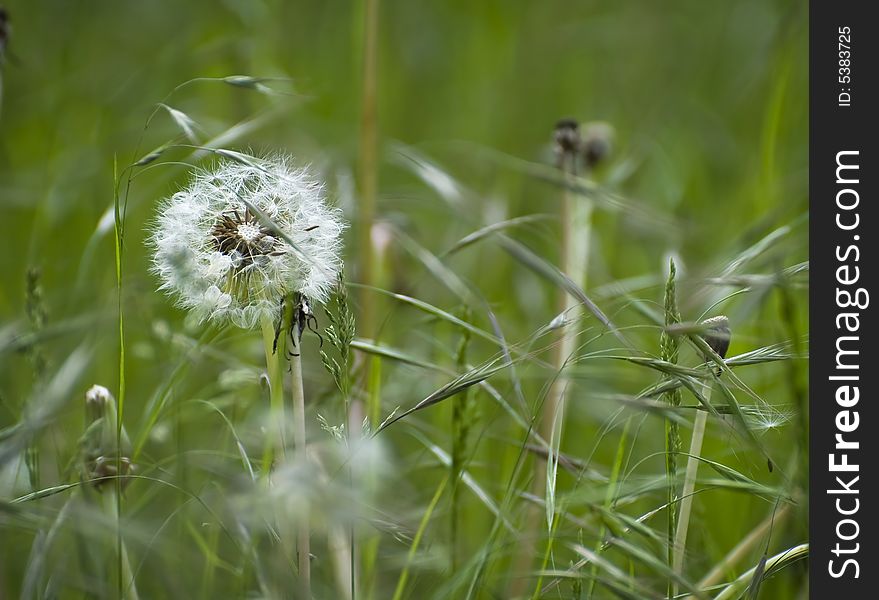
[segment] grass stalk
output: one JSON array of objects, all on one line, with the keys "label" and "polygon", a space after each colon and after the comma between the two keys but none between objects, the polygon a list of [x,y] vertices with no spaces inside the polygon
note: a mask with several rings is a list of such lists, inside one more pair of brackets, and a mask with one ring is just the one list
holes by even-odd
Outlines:
[{"label": "grass stalk", "polygon": [[[123,259],[125,218],[127,206],[127,194],[125,202],[120,198],[118,185],[119,181],[118,167],[114,158],[114,178],[116,192],[114,196],[114,244],[118,321],[119,357],[118,366],[119,376],[118,401],[115,426],[117,449],[121,447],[125,393],[125,335],[123,301]],[[114,480],[115,491],[113,499],[115,505],[116,527],[117,581],[118,581],[117,596],[123,597],[122,583],[124,576],[125,560],[123,559],[124,547],[119,520],[121,513],[122,492],[121,479]],[[122,468],[121,461],[121,455],[117,450],[116,463],[116,472],[120,473]]]},{"label": "grass stalk", "polygon": [[[684,479],[680,503],[680,509],[674,541],[672,567],[675,573],[681,575],[683,571],[684,556],[694,493],[706,425],[708,415],[707,411],[699,410],[696,414]],[[706,401],[710,401],[712,386],[710,381],[703,386],[703,396]]]},{"label": "grass stalk", "polygon": [[[361,103],[361,125],[360,130],[358,176],[359,189],[358,208],[359,276],[360,282],[366,286],[375,286],[377,269],[374,245],[372,241],[372,230],[376,214],[378,178],[378,111],[377,104],[378,84],[377,69],[378,47],[379,0],[366,0],[364,20],[363,83]],[[367,375],[368,405],[366,411],[373,428],[380,423],[381,416],[378,402],[377,379],[373,372],[379,368],[379,358],[369,357]],[[375,295],[364,289],[360,295],[361,316],[359,320],[363,334],[370,339],[374,339],[377,324]]]},{"label": "grass stalk", "polygon": [[[771,531],[774,526],[779,526],[789,516],[793,505],[785,504],[776,512],[775,510],[759,524],[700,580],[696,585],[697,589],[704,590],[719,583],[723,579],[724,575],[733,569],[759,542],[764,540],[766,535]],[[686,600],[692,600],[693,596],[688,596]]]},{"label": "grass stalk", "polygon": [[[805,559],[809,554],[809,544],[802,544],[786,550],[766,560],[762,566],[763,574],[769,574],[779,570],[799,560]],[[762,565],[758,565],[747,571],[741,575],[734,581],[727,586],[722,592],[715,597],[715,600],[735,600],[741,597],[742,595],[751,584],[755,574]]]},{"label": "grass stalk", "polygon": [[[117,552],[119,563],[118,574],[120,578],[118,588],[121,592],[120,597],[126,600],[138,600],[139,598],[125,543],[122,541],[117,543]],[[118,494],[115,486],[109,485],[102,495],[103,507],[105,512],[116,525],[117,540],[121,534]],[[122,481],[117,476],[116,481]]]},{"label": "grass stalk", "polygon": [[398,580],[394,595],[392,600],[400,600],[405,590],[406,583],[408,579],[409,569],[414,559],[421,540],[433,513],[438,503],[449,480],[449,476],[447,474],[437,488],[422,518],[411,545],[409,551],[406,564]]},{"label": "grass stalk", "polygon": [[[667,558],[669,567],[673,568],[674,560],[674,542],[677,525],[677,495],[676,491],[677,471],[677,454],[680,450],[681,443],[678,423],[666,417],[665,422],[665,461],[667,485],[667,533],[668,547]],[[673,259],[669,260],[669,274],[666,285],[664,299],[665,323],[666,327],[680,322],[681,318],[677,307],[676,296],[676,267]],[[671,364],[678,364],[680,339],[663,330],[660,339],[660,358]],[[682,394],[679,387],[664,393],[663,398],[670,406],[681,406]],[[675,594],[675,584],[670,579],[667,586],[667,598],[671,600]]]},{"label": "grass stalk", "polygon": [[[460,491],[460,481],[466,459],[468,437],[472,423],[473,417],[470,410],[471,398],[471,390],[467,389],[453,398],[452,409],[452,446],[450,472],[452,482],[450,516],[450,562],[453,572],[457,572],[458,562],[458,546],[460,511],[459,503]],[[467,352],[470,340],[470,332],[465,330],[458,347],[456,359],[456,367],[459,372],[467,372]],[[464,321],[469,321],[469,311],[465,310],[462,316]]]},{"label": "grass stalk", "polygon": [[[612,511],[616,502],[621,477],[627,453],[629,449],[629,432],[632,420],[630,415],[625,421],[615,456],[614,462],[608,482],[603,507],[606,511]],[[592,577],[590,577],[588,591],[585,598],[593,598],[595,584],[599,577],[599,565],[593,561],[592,566]],[[607,526],[602,524],[597,544],[594,551],[597,556],[606,548],[605,539],[607,532]]]},{"label": "grass stalk", "polygon": [[[364,8],[361,116],[359,143],[358,185],[359,189],[358,207],[359,279],[366,286],[376,286],[376,261],[372,239],[372,229],[375,218],[378,181],[378,46],[379,0],[365,0]],[[381,358],[366,354],[365,384],[366,394],[366,404],[365,411],[359,398],[352,399],[349,408],[348,422],[350,430],[355,427],[359,428],[365,413],[372,428],[378,427],[381,421],[380,385],[381,381]],[[374,339],[377,328],[376,297],[365,287],[360,294],[360,314],[358,320],[362,334],[369,339]],[[378,554],[379,537],[374,537],[362,551],[363,569],[363,581],[368,597],[372,596],[375,581],[374,570]],[[354,547],[352,534],[351,556],[356,560],[359,551]],[[366,486],[372,487],[375,482],[369,481]]]}]

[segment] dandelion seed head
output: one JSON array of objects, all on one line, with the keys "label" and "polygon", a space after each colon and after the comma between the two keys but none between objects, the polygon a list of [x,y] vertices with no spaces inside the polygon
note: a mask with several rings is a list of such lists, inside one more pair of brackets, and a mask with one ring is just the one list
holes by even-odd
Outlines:
[{"label": "dandelion seed head", "polygon": [[323,187],[305,168],[295,168],[285,155],[245,162],[223,158],[211,169],[197,171],[189,185],[162,202],[149,242],[154,252],[152,269],[161,281],[160,289],[175,297],[180,306],[190,311],[201,321],[231,322],[241,327],[252,328],[264,317],[275,318],[281,298],[291,293],[299,293],[317,302],[326,302],[341,270],[341,236],[345,228],[340,211],[327,203]]}]

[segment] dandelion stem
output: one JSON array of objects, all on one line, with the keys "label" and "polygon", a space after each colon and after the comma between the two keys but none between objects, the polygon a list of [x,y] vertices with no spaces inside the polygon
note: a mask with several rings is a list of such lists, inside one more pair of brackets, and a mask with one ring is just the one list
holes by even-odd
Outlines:
[{"label": "dandelion stem", "polygon": [[[675,573],[682,574],[687,535],[692,505],[693,495],[695,488],[703,440],[707,422],[708,411],[697,411],[692,435],[681,498],[679,515],[674,543],[674,550],[673,569]],[[711,389],[711,381],[703,386],[703,396],[706,402],[710,401]]]},{"label": "dandelion stem", "polygon": [[[294,443],[299,460],[306,461],[307,455],[305,417],[305,399],[302,375],[301,356],[301,333],[298,326],[294,325],[292,332],[293,351],[290,355],[291,379],[291,390],[293,409]],[[308,510],[306,506],[304,513],[301,517],[297,535],[297,545],[299,574],[303,597],[311,598],[310,581],[310,531]]]},{"label": "dandelion stem", "polygon": [[[590,238],[592,205],[589,199],[579,196],[573,191],[574,185],[565,185],[562,189],[560,216],[561,226],[560,269],[581,289],[585,288]],[[554,428],[563,422],[566,406],[568,379],[562,374],[567,362],[576,350],[577,342],[576,332],[568,329],[572,323],[576,323],[579,312],[579,302],[565,291],[560,291],[557,300],[557,309],[564,318],[563,326],[559,330],[559,340],[555,347],[553,362],[557,375],[550,388],[543,404],[538,429],[540,436],[545,439],[552,439]],[[566,152],[560,158],[559,166],[568,184],[576,181],[579,154]],[[536,460],[533,492],[537,497],[547,496],[547,466],[545,462]],[[539,556],[539,549],[531,549],[523,544],[519,555],[514,562],[516,572],[528,569],[533,556]],[[539,521],[536,509],[532,508],[526,517],[525,538],[535,538]],[[515,579],[510,590],[511,596],[523,595],[526,579]],[[547,554],[551,548],[551,538],[548,542]],[[550,524],[548,534],[552,536],[552,528]]]},{"label": "dandelion stem", "polygon": [[[283,381],[284,371],[281,358],[286,354],[286,335],[282,333],[278,335],[276,343],[275,324],[267,317],[262,317],[261,324],[266,361],[267,372],[270,389],[270,408],[269,421],[270,427],[277,427],[276,431],[267,436],[263,456],[263,472],[267,477],[270,472],[277,452],[286,453],[286,443],[284,427],[285,420]],[[292,308],[288,309],[285,302],[279,331],[283,332],[289,330],[292,316]]]}]

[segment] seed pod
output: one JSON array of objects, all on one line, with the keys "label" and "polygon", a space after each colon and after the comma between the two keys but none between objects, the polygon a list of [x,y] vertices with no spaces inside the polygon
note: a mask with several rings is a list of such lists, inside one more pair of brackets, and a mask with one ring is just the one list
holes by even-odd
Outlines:
[{"label": "seed pod", "polygon": [[[701,323],[703,330],[701,335],[714,352],[722,358],[725,358],[729,347],[731,335],[728,318],[722,315],[703,320]],[[706,360],[710,360],[710,357],[706,356]]]},{"label": "seed pod", "polygon": [[576,120],[569,118],[558,120],[554,133],[555,151],[560,165],[566,156],[574,156],[579,153],[581,145],[581,140],[579,130],[579,124]]},{"label": "seed pod", "polygon": [[607,159],[612,150],[614,133],[613,129],[609,124],[601,122],[594,122],[586,125],[581,144],[581,151],[585,165],[587,169],[592,169],[599,163]]}]

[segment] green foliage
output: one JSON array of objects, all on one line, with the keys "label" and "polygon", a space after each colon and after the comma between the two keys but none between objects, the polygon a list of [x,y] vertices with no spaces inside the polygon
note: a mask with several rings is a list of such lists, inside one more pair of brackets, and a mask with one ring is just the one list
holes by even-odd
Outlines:
[{"label": "green foliage", "polygon": [[333,298],[336,312],[325,306],[325,314],[329,322],[324,331],[327,340],[336,351],[339,359],[332,357],[322,350],[319,352],[322,363],[333,379],[346,405],[350,399],[352,380],[350,358],[352,344],[355,338],[356,330],[355,317],[349,306],[347,290],[344,281],[340,275],[336,293]]},{"label": "green foliage", "polygon": [[[115,597],[126,594],[129,568],[142,598],[290,597],[297,588],[296,556],[287,541],[306,514],[311,527],[312,589],[316,598],[508,598],[515,590],[545,598],[659,598],[705,587],[725,597],[799,598],[805,585],[807,464],[808,246],[807,5],[790,0],[589,2],[379,2],[375,81],[377,148],[363,153],[364,13],[359,4],[264,1],[105,3],[5,0],[14,27],[2,71],[0,126],[0,210],[3,214],[0,305],[0,597]],[[268,436],[291,428],[286,418],[272,420],[264,348],[258,332],[200,327],[158,290],[145,240],[159,201],[185,186],[192,168],[285,150],[318,172],[351,225],[345,236],[346,283],[325,309],[313,307],[324,344],[306,331],[300,347],[311,462],[262,463]],[[668,523],[681,483],[679,442],[697,411],[708,414],[683,574],[668,568]],[[614,152],[593,171],[566,178],[554,164],[552,128],[564,117],[612,124]],[[566,366],[567,408],[559,439],[545,439],[534,426],[553,378],[560,294],[583,306],[567,326],[578,342]],[[593,206],[586,286],[560,269],[561,197]],[[124,486],[106,485],[102,505],[78,501],[83,484],[69,467],[100,444],[108,471],[126,454],[134,465]],[[120,408],[91,429],[83,422],[82,395],[98,381],[116,393]],[[702,317],[726,314],[737,332],[725,362],[699,336]],[[738,553],[730,552],[772,515],[778,503],[791,517]],[[537,464],[558,462],[551,500],[533,492]],[[352,415],[372,423],[370,434],[350,441]],[[375,223],[363,218],[364,193],[374,201]],[[366,269],[363,247],[372,247],[376,264]],[[374,195],[362,184],[371,163]],[[702,390],[722,370],[710,399]]]}]

